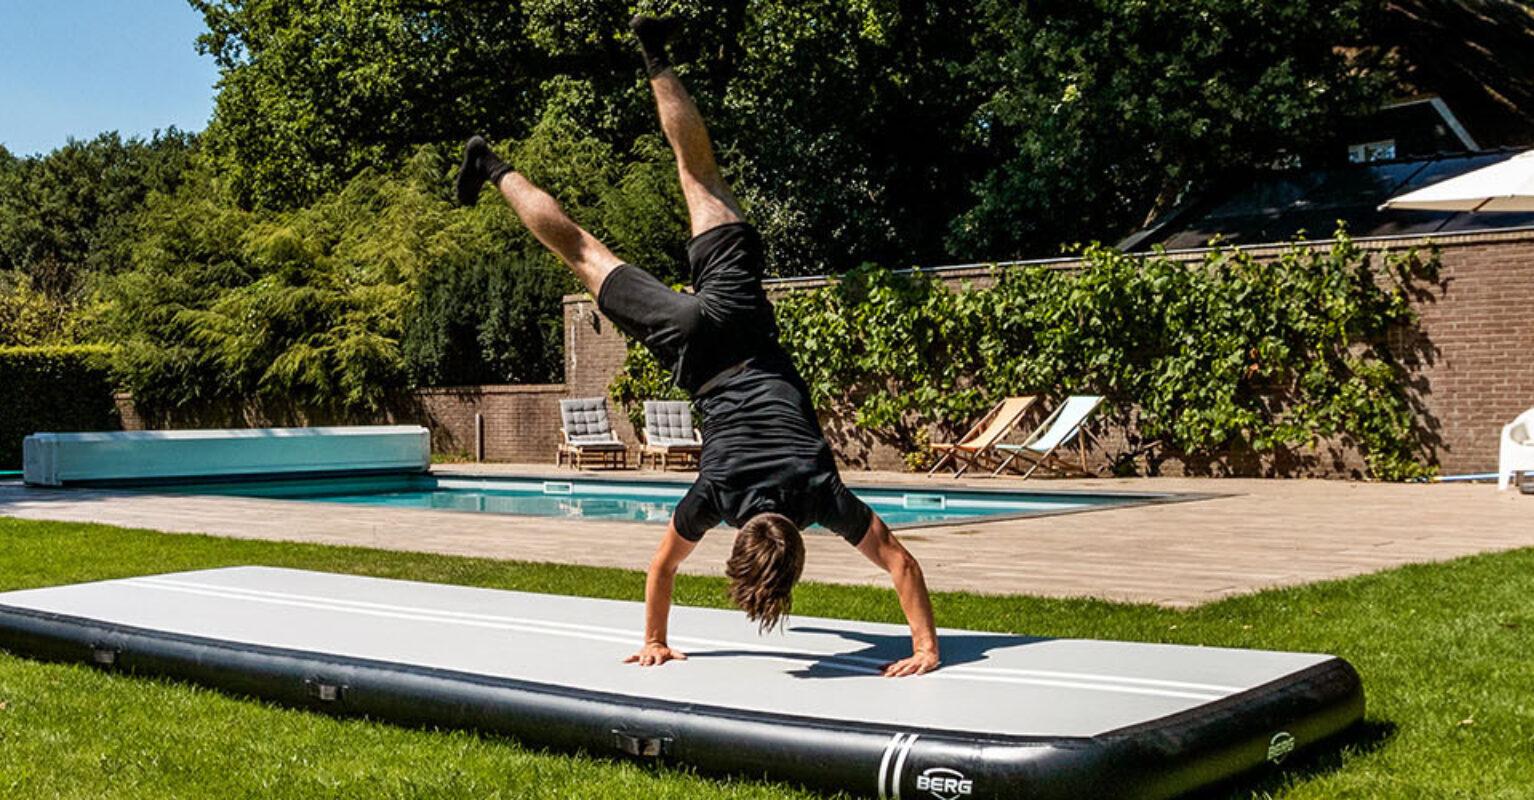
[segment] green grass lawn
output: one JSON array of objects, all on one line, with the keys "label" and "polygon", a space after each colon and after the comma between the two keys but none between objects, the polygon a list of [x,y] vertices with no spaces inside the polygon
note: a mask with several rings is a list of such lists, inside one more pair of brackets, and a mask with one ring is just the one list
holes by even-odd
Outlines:
[{"label": "green grass lawn", "polygon": [[[934,598],[941,625],[991,631],[1328,652],[1348,658],[1362,673],[1368,696],[1368,720],[1339,750],[1286,764],[1285,772],[1259,773],[1220,790],[1215,796],[1307,798],[1534,798],[1534,550],[1524,550],[1237,598],[1184,612],[1149,606],[943,593]],[[802,796],[790,787],[746,780],[720,781],[674,769],[539,751],[502,738],[402,728],[293,710],[167,681],[108,674],[82,666],[42,664],[0,654],[0,797],[48,797],[505,797],[736,798]],[[239,564],[263,564],[514,589],[632,599],[642,598],[642,575],[634,572],[230,539],[0,518],[0,590]],[[894,594],[878,589],[808,584],[795,597],[798,614],[900,622]],[[677,587],[680,603],[723,606],[723,582],[684,576]]]}]

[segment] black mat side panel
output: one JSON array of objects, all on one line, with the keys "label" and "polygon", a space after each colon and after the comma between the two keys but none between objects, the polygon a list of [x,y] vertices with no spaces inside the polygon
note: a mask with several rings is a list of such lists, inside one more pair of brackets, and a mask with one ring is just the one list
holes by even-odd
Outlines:
[{"label": "black mat side panel", "polygon": [[822,789],[883,798],[1000,798],[1171,797],[1230,777],[1331,737],[1362,718],[1364,702],[1360,678],[1347,662],[1333,658],[1269,684],[1170,717],[1092,737],[1068,738],[997,737],[980,732],[908,729],[663,702],[457,672],[231,642],[116,625],[35,610],[0,606],[0,649],[42,660],[91,663],[106,669],[178,679],[293,706],[407,724],[465,728],[511,736],[533,746],[675,761],[711,773],[776,779]]}]

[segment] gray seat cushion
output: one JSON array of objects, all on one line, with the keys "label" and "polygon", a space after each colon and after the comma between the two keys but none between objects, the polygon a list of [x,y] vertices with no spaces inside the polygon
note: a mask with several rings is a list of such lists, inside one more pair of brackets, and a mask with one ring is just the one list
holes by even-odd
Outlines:
[{"label": "gray seat cushion", "polygon": [[573,444],[585,447],[610,446],[622,446],[621,442],[612,434],[604,435],[593,435],[574,437],[570,437],[569,442]]},{"label": "gray seat cushion", "polygon": [[563,428],[568,439],[573,444],[586,445],[621,444],[612,429],[605,397],[560,400],[560,408]]},{"label": "gray seat cushion", "polygon": [[680,448],[696,448],[701,447],[701,442],[695,438],[679,439],[665,437],[647,438],[647,442],[653,446]]},{"label": "gray seat cushion", "polygon": [[676,446],[701,445],[695,431],[690,403],[686,401],[647,401],[644,403],[646,440],[650,445],[663,446]]}]

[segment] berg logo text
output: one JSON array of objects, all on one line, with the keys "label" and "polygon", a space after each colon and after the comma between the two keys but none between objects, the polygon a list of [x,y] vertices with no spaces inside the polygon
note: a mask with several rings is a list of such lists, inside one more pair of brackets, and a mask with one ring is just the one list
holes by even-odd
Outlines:
[{"label": "berg logo text", "polygon": [[973,782],[957,770],[940,767],[932,767],[919,774],[916,779],[916,790],[927,792],[938,800],[954,800],[971,795],[973,791]]}]

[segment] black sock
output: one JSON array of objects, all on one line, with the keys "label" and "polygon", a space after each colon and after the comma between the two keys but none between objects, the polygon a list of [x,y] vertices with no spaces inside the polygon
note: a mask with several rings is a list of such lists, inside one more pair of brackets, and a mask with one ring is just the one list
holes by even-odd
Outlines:
[{"label": "black sock", "polygon": [[639,41],[648,77],[653,77],[671,66],[665,47],[667,40],[676,28],[676,20],[669,18],[657,18],[640,15],[636,15],[631,19],[630,26]]},{"label": "black sock", "polygon": [[477,200],[482,184],[488,180],[493,185],[514,169],[496,155],[482,137],[475,135],[466,142],[464,157],[456,179],[455,189],[458,202],[464,206],[473,206]]}]

